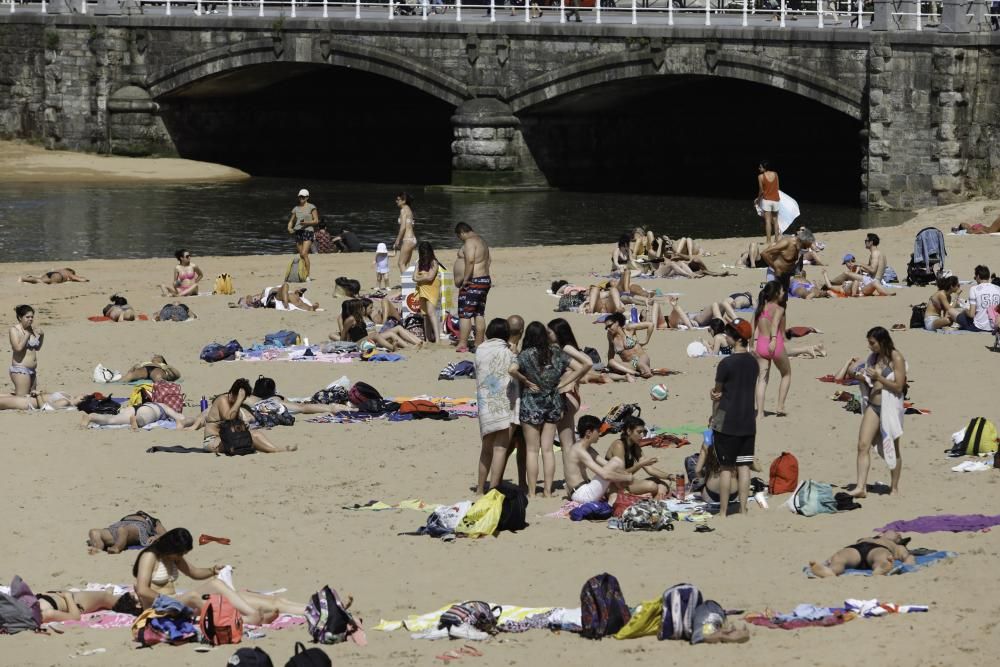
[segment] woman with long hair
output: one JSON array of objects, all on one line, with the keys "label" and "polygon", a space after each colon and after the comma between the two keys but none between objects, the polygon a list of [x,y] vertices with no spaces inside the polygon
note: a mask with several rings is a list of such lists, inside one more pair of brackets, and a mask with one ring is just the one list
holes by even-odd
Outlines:
[{"label": "woman with long hair", "polygon": [[[185,430],[194,430],[204,427],[205,433],[202,446],[209,451],[217,451],[221,443],[220,436],[221,422],[240,419],[248,424],[254,417],[245,402],[252,394],[252,388],[247,378],[238,378],[232,385],[228,392],[215,397],[207,410],[198,417],[191,426],[186,427]],[[264,434],[260,428],[250,432],[255,451],[262,453],[292,452],[297,450],[297,445],[291,445],[280,448],[272,443]]]},{"label": "woman with long hair", "polygon": [[36,389],[37,381],[37,353],[41,348],[44,342],[44,333],[34,323],[35,311],[31,306],[22,304],[15,308],[15,313],[18,323],[9,329],[9,338],[12,349],[12,360],[9,369],[9,373],[14,389],[14,396],[25,396]]},{"label": "woman with long hair", "polygon": [[418,257],[416,269],[413,275],[414,282],[416,283],[421,312],[423,317],[425,340],[429,343],[436,343],[440,326],[437,309],[441,294],[441,283],[440,270],[441,266],[436,257],[431,242],[423,241],[418,244]]},{"label": "woman with long hair", "polygon": [[891,469],[891,494],[897,493],[901,469],[900,439],[904,411],[904,398],[907,386],[907,365],[904,357],[896,348],[888,331],[882,327],[874,327],[867,332],[867,342],[871,353],[863,369],[853,369],[847,372],[846,377],[857,380],[862,394],[863,411],[857,446],[857,482],[850,494],[855,497],[866,497],[867,479],[870,468],[870,450],[874,445]]},{"label": "woman with long hair", "polygon": [[414,230],[415,218],[412,208],[413,200],[412,196],[406,192],[401,192],[396,195],[395,202],[400,211],[398,219],[399,230],[392,249],[398,251],[397,263],[401,276],[406,271],[414,250],[418,245]]},{"label": "woman with long hair", "polygon": [[[631,379],[640,376],[644,378],[652,377],[653,373],[650,358],[644,347],[650,341],[655,325],[650,322],[627,323],[624,314],[615,312],[609,315],[605,321],[605,327],[608,343],[608,365],[613,371],[627,375]],[[641,330],[646,331],[646,340],[640,343],[636,334]]]},{"label": "woman with long hair", "polygon": [[523,338],[521,351],[509,369],[509,374],[521,384],[521,399],[519,416],[523,431],[527,450],[526,476],[528,497],[534,497],[538,474],[538,456],[541,449],[544,476],[543,497],[550,497],[555,474],[554,441],[558,424],[563,416],[565,409],[561,391],[574,385],[588,370],[588,366],[582,366],[575,371],[567,373],[570,368],[570,358],[556,345],[550,342],[548,331],[543,323],[535,321],[528,325]]},{"label": "woman with long hair", "polygon": [[786,417],[785,402],[791,383],[791,369],[789,360],[785,350],[784,334],[785,324],[785,308],[781,305],[785,298],[785,290],[777,280],[766,283],[759,296],[754,318],[754,330],[751,350],[757,358],[759,370],[755,393],[757,413],[757,419],[765,417],[764,404],[771,363],[777,367],[781,376],[775,415],[779,417]]},{"label": "woman with long hair", "polygon": [[178,249],[175,254],[178,264],[174,270],[172,285],[160,285],[162,296],[193,296],[198,294],[199,283],[203,278],[203,271],[191,261],[191,253],[186,249]]}]

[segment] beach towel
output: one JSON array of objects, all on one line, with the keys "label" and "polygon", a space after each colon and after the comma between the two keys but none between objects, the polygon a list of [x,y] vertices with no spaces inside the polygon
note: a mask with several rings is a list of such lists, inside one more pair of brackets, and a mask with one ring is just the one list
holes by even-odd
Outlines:
[{"label": "beach towel", "polygon": [[[163,419],[147,424],[141,427],[141,430],[166,429],[173,430],[177,428],[176,422],[169,419]],[[91,423],[88,428],[97,429],[128,429],[130,425],[126,424],[102,425]]]},{"label": "beach towel", "polygon": [[459,377],[464,377],[475,378],[475,366],[473,362],[469,360],[464,360],[450,363],[439,373],[438,380],[453,380]]},{"label": "beach towel", "polygon": [[[902,561],[896,560],[893,567],[888,574],[893,575],[911,573],[937,563],[943,560],[953,558],[957,556],[956,552],[942,551],[931,551],[930,553],[915,555],[915,564],[904,564]],[[853,576],[873,576],[872,570],[868,569],[861,569],[849,568],[844,571],[842,576],[852,575]],[[804,566],[803,573],[809,578],[817,578],[815,574],[810,570],[809,566]]]},{"label": "beach towel", "polygon": [[178,445],[172,446],[154,446],[147,449],[146,452],[151,453],[165,452],[170,453],[212,453],[211,451],[201,447],[189,447]]},{"label": "beach towel", "polygon": [[680,436],[695,434],[700,434],[704,433],[707,427],[703,425],[689,424],[680,425],[675,427],[668,427],[664,428],[658,427],[653,427],[649,430],[655,435],[661,435],[668,434]]},{"label": "beach towel", "polygon": [[362,505],[356,504],[353,506],[345,506],[341,509],[356,511],[382,511],[392,509],[409,509],[429,513],[434,511],[438,504],[430,503],[417,499],[406,499],[394,504],[388,504],[384,502],[375,500],[371,500]]},{"label": "beach towel", "polygon": [[[456,601],[435,611],[419,615],[411,615],[401,620],[388,620],[382,619],[373,629],[388,632],[403,629],[412,632],[418,632],[437,628],[441,616],[453,606],[462,601]],[[498,625],[515,621],[523,621],[535,615],[552,612],[555,607],[526,607],[515,605],[497,605],[489,603],[491,607],[501,606],[501,613],[497,621]]]},{"label": "beach towel", "polygon": [[[82,614],[80,620],[67,620],[58,622],[63,626],[70,627],[85,627],[93,629],[114,629],[131,627],[137,617],[128,614],[104,611]],[[299,616],[283,614],[270,623],[262,626],[249,625],[246,627],[257,627],[275,630],[306,624],[305,616]]]},{"label": "beach towel", "polygon": [[519,383],[513,381],[508,371],[515,358],[505,341],[498,339],[488,339],[479,345],[475,353],[475,373],[477,380],[477,392],[476,399],[481,437],[505,429],[519,421],[518,417]]},{"label": "beach towel", "polygon": [[876,530],[876,532],[883,533],[890,530],[912,533],[950,532],[971,532],[982,531],[1000,524],[1000,515],[990,515],[974,514],[964,515],[943,514],[921,516],[915,519],[894,521]]},{"label": "beach towel", "polygon": [[846,379],[837,380],[833,374],[829,374],[817,378],[820,382],[840,384],[841,385],[850,386],[857,385],[859,382],[853,379],[848,380]]},{"label": "beach towel", "polygon": [[842,624],[857,618],[857,613],[842,611],[836,611],[818,619],[804,619],[780,620],[776,617],[772,618],[762,614],[748,614],[743,620],[752,624],[773,629],[793,630],[808,627],[828,627]]},{"label": "beach towel", "polygon": [[[87,319],[92,322],[105,322],[114,321],[109,317],[101,315],[96,315],[94,316],[88,316]],[[149,319],[148,315],[143,313],[137,314],[137,320],[144,321],[148,321]]]}]

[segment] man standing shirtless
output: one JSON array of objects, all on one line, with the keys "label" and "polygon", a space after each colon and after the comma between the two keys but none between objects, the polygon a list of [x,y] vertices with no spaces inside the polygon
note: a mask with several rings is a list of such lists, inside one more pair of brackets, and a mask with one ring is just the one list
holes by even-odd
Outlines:
[{"label": "man standing shirtless", "polygon": [[491,264],[490,251],[485,241],[466,223],[460,221],[454,229],[457,236],[464,244],[458,252],[458,259],[454,273],[456,285],[459,289],[458,298],[458,311],[460,330],[457,352],[468,352],[467,345],[471,327],[475,321],[475,338],[474,342],[476,347],[483,342],[485,331],[485,310],[488,293],[492,285],[490,270]]},{"label": "man standing shirtless", "polygon": [[779,240],[760,251],[760,257],[773,271],[775,278],[783,285],[786,295],[790,292],[790,278],[801,269],[803,253],[811,248],[815,240],[813,233],[807,228],[801,227],[794,237]]}]

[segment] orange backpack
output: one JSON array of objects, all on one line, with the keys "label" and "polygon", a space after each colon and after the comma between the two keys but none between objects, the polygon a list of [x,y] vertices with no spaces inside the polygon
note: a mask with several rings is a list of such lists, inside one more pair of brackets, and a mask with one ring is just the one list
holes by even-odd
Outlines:
[{"label": "orange backpack", "polygon": [[798,487],[798,461],[791,453],[783,452],[773,461],[770,467],[770,476],[769,487],[771,495],[776,495],[793,492]]},{"label": "orange backpack", "polygon": [[239,611],[223,596],[219,594],[210,594],[203,597],[206,601],[201,610],[199,626],[205,640],[213,645],[230,644],[240,643],[243,633],[243,619]]}]

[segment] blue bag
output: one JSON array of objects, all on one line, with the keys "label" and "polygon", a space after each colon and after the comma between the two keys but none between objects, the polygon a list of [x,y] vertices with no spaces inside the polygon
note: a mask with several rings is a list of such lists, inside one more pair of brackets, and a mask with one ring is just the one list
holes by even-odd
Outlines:
[{"label": "blue bag", "polygon": [[288,330],[281,330],[281,331],[266,334],[264,340],[264,345],[283,347],[287,347],[295,345],[299,339],[299,335],[296,332]]},{"label": "blue bag", "polygon": [[600,520],[610,518],[613,512],[611,505],[603,501],[595,501],[586,503],[577,507],[570,511],[569,515],[572,521],[593,520]]}]

